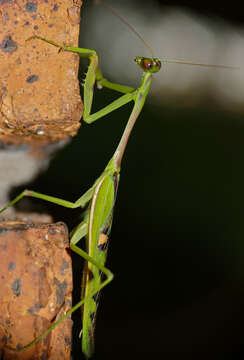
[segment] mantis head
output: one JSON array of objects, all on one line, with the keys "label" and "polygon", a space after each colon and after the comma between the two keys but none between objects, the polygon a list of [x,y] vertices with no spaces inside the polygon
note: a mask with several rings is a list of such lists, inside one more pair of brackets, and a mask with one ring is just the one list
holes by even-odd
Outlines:
[{"label": "mantis head", "polygon": [[148,58],[136,56],[134,60],[141,68],[144,72],[154,73],[159,71],[161,67],[161,62],[159,59],[155,58]]}]

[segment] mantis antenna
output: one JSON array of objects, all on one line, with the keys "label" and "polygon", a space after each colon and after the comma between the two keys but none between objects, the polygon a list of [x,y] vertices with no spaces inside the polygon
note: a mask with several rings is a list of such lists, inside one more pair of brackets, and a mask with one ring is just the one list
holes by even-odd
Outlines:
[{"label": "mantis antenna", "polygon": [[100,4],[106,8],[107,8],[117,17],[128,27],[129,27],[134,34],[139,38],[148,49],[152,56],[153,59],[154,57],[154,56],[152,48],[139,32],[120,14],[119,13],[116,9],[111,6],[107,4],[106,4],[100,0],[96,0],[95,3],[96,5]]},{"label": "mantis antenna", "polygon": [[[108,9],[126,25],[141,41],[147,48],[152,56],[152,59],[155,59],[154,54],[152,48],[149,44],[143,37],[135,28],[135,27],[130,24],[116,9],[109,5],[104,3],[102,0],[95,0],[96,5],[100,4],[106,8]],[[170,59],[165,58],[161,59],[156,59],[164,63],[174,63],[186,65],[190,65],[208,67],[218,68],[233,69],[239,69],[239,67],[225,65],[209,64],[200,63],[188,61],[177,59]]]}]

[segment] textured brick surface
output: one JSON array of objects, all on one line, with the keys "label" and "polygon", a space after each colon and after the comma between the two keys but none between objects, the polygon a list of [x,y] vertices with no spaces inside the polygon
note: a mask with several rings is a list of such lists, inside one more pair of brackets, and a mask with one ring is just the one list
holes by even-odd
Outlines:
[{"label": "textured brick surface", "polygon": [[8,223],[0,223],[0,312],[0,348],[4,350],[5,359],[70,359],[71,329],[72,322],[70,318],[65,320],[43,339],[28,349],[18,352],[6,349],[5,345],[15,348],[26,345],[42,333],[51,325],[55,318],[60,316],[71,307],[72,277],[71,261],[67,249],[69,245],[67,228],[64,223],[29,225],[22,222],[10,222]]},{"label": "textured brick surface", "polygon": [[17,145],[27,143],[34,146],[60,140],[75,135],[79,127],[82,109],[79,91],[78,73],[79,57],[72,53],[59,52],[57,48],[39,40],[31,40],[26,43],[26,39],[34,35],[38,35],[52,40],[62,45],[71,45],[78,46],[80,7],[82,3],[77,0],[67,0],[31,1],[21,0],[15,1],[2,0],[0,8],[0,142]]}]

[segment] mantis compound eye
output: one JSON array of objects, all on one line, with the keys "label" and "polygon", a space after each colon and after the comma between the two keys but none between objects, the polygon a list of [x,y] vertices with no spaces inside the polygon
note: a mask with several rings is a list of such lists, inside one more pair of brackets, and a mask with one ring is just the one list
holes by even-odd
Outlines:
[{"label": "mantis compound eye", "polygon": [[153,60],[151,59],[144,59],[142,63],[143,68],[146,70],[151,70],[153,66]]}]

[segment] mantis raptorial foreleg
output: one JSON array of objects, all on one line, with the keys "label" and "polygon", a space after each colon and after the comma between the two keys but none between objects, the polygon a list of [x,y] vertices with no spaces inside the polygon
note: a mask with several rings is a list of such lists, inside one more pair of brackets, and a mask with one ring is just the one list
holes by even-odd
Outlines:
[{"label": "mantis raptorial foreleg", "polygon": [[[90,61],[84,84],[84,100],[83,119],[86,123],[90,124],[124,105],[135,99],[136,90],[132,87],[126,86],[111,82],[104,78],[98,64],[98,56],[95,50],[81,48],[70,46],[62,46],[51,40],[48,40],[42,37],[36,35],[31,37],[27,41],[34,39],[39,39],[57,47],[62,51],[77,53],[81,58],[86,58]],[[95,113],[91,114],[91,110],[93,98],[95,81],[96,83],[97,81],[98,87],[105,87],[125,94],[120,97],[107,106],[100,110]]]}]

